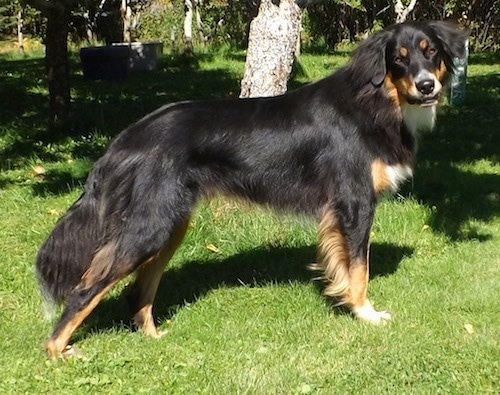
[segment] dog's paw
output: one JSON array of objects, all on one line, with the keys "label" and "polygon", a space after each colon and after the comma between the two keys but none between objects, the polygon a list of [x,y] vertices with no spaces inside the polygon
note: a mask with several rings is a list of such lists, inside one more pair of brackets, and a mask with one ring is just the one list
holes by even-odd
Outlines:
[{"label": "dog's paw", "polygon": [[84,355],[80,349],[75,345],[67,345],[63,351],[61,352],[61,356],[66,359],[71,358],[86,359]]},{"label": "dog's paw", "polygon": [[387,311],[376,311],[373,307],[369,301],[366,301],[364,305],[357,307],[353,307],[352,311],[356,318],[362,321],[367,322],[374,325],[383,325],[390,321],[392,317],[391,313]]},{"label": "dog's paw", "polygon": [[154,339],[158,339],[162,337],[168,333],[168,330],[158,330],[155,325],[150,325],[146,326],[143,326],[138,329],[146,336]]},{"label": "dog's paw", "polygon": [[162,331],[157,330],[155,335],[150,336],[157,339],[159,339],[164,336],[167,335],[168,331],[169,330],[160,330]]}]

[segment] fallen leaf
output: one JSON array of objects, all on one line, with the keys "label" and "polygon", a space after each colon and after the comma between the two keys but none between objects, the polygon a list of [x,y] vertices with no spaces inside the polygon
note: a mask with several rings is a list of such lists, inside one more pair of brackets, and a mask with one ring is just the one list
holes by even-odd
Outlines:
[{"label": "fallen leaf", "polygon": [[210,243],[208,245],[207,243],[205,247],[209,250],[215,253],[220,253],[220,250],[214,245]]},{"label": "fallen leaf", "polygon": [[46,173],[46,169],[42,166],[40,165],[36,165],[32,167],[31,175],[34,177],[38,178],[42,178],[44,177]]},{"label": "fallen leaf", "polygon": [[468,334],[474,334],[475,332],[474,327],[470,324],[466,323],[465,325],[464,323],[464,327]]}]

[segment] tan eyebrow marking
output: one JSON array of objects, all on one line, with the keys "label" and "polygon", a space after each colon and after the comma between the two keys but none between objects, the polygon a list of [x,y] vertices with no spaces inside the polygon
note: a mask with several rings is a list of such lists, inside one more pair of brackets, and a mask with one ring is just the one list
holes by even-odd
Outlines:
[{"label": "tan eyebrow marking", "polygon": [[420,48],[423,50],[425,50],[429,45],[429,44],[428,40],[424,39],[422,39],[419,44]]}]

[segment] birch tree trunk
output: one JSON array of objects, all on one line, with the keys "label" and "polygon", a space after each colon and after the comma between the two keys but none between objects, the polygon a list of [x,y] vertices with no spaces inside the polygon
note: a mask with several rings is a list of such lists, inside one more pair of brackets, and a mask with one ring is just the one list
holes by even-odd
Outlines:
[{"label": "birch tree trunk", "polygon": [[200,11],[200,7],[202,4],[202,0],[195,0],[196,16],[196,21],[199,38],[201,43],[204,43],[206,40],[203,30],[203,23]]},{"label": "birch tree trunk", "polygon": [[394,8],[396,13],[396,23],[400,23],[405,22],[409,14],[414,10],[415,6],[416,6],[417,0],[410,0],[410,1],[407,7],[404,6],[402,0],[396,0]]},{"label": "birch tree trunk", "polygon": [[278,2],[270,0],[261,0],[258,13],[250,25],[248,49],[244,75],[241,85],[240,98],[282,95],[287,90],[287,83],[291,73],[300,27],[300,23],[302,10],[294,0],[282,0]]},{"label": "birch tree trunk", "polygon": [[123,24],[123,42],[129,43],[130,45],[131,41],[132,19],[132,10],[129,4],[128,0],[122,0],[121,3],[121,12]]},{"label": "birch tree trunk", "polygon": [[184,5],[185,3],[185,9],[184,26],[183,24],[184,32],[184,43],[185,45],[184,54],[189,56],[193,56],[193,41],[192,32],[193,10],[193,0],[185,0]]},{"label": "birch tree trunk", "polygon": [[94,41],[94,36],[90,14],[90,13],[87,9],[83,14],[83,16],[85,23],[86,38],[89,45],[91,45]]},{"label": "birch tree trunk", "polygon": [[22,10],[21,8],[18,12],[17,21],[18,45],[18,49],[22,52],[24,53],[24,44],[23,29],[23,25],[24,23]]}]

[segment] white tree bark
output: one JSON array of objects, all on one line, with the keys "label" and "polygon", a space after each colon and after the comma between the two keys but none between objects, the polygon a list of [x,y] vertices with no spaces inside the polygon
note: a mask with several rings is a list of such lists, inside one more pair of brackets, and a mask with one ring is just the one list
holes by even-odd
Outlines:
[{"label": "white tree bark", "polygon": [[121,3],[121,11],[123,23],[123,42],[130,43],[131,43],[132,18],[132,10],[129,4],[128,0],[122,0]]},{"label": "white tree bark", "polygon": [[24,44],[23,27],[24,23],[22,9],[20,9],[18,13],[17,19],[17,23],[18,43],[18,49],[22,52],[24,52]]},{"label": "white tree bark", "polygon": [[415,6],[416,6],[417,0],[410,0],[410,2],[407,7],[404,6],[402,0],[396,0],[394,8],[396,13],[396,23],[401,23],[405,21],[410,13],[414,10]]},{"label": "white tree bark", "polygon": [[200,11],[200,7],[202,4],[202,0],[195,0],[196,17],[196,21],[199,38],[201,43],[204,43],[206,40],[206,38],[203,31],[203,23]]},{"label": "white tree bark", "polygon": [[270,0],[261,0],[258,14],[250,24],[249,41],[244,75],[241,85],[240,98],[282,95],[287,90],[287,83],[291,73],[298,37],[300,31],[301,9],[294,0],[281,0],[275,4]]},{"label": "white tree bark", "polygon": [[193,55],[193,40],[192,33],[193,11],[193,0],[185,0],[184,5],[185,3],[185,13],[183,29],[184,29],[184,40],[185,48],[184,53],[188,55]]},{"label": "white tree bark", "polygon": [[[88,8],[83,15],[85,23],[86,33],[88,44],[91,45],[95,43],[96,39],[96,22],[102,12],[103,12],[104,6],[107,0],[101,0],[95,13],[92,17]],[[121,7],[127,6],[122,3]]]},{"label": "white tree bark", "polygon": [[90,17],[90,13],[87,9],[83,14],[83,16],[85,23],[86,36],[88,44],[92,44],[94,41],[94,34],[92,22]]}]

